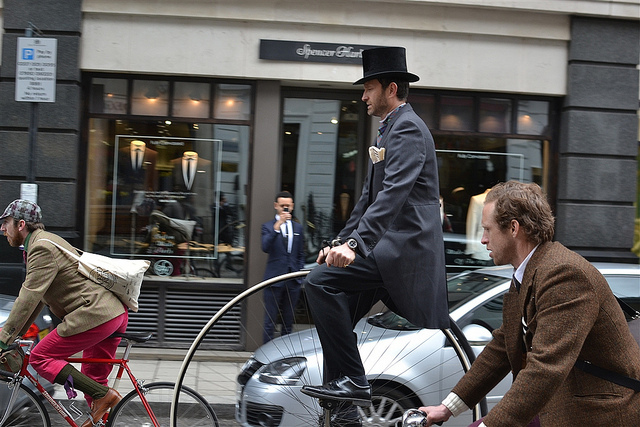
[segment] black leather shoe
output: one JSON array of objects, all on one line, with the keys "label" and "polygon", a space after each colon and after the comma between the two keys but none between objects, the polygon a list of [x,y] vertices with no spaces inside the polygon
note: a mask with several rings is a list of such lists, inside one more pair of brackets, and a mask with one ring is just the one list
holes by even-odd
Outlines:
[{"label": "black leather shoe", "polygon": [[323,386],[305,386],[301,389],[302,393],[315,398],[335,401],[350,402],[358,406],[369,407],[371,403],[371,385],[361,386],[354,383],[350,378],[345,376],[331,381]]}]

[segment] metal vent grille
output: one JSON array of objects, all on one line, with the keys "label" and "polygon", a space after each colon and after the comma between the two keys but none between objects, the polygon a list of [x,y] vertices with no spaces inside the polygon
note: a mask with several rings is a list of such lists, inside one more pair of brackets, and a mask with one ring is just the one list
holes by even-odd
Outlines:
[{"label": "metal vent grille", "polygon": [[142,292],[138,299],[139,303],[139,308],[138,312],[129,311],[129,321],[127,329],[128,332],[155,332],[149,343],[157,344],[160,339],[159,334],[159,319],[160,293],[158,289],[150,289]]},{"label": "metal vent grille", "polygon": [[[163,345],[169,347],[182,348],[190,346],[201,330],[216,312],[237,295],[235,293],[216,290],[171,288],[167,286],[161,286],[157,288],[143,288],[139,300],[139,309],[137,313],[130,312],[128,331],[133,332],[154,332],[154,336],[149,343],[153,346]],[[202,349],[235,349],[240,347],[242,340],[242,310],[240,306],[235,306],[213,326],[201,344]]]},{"label": "metal vent grille", "polygon": [[[232,299],[234,295],[217,291],[187,291],[175,289],[168,289],[166,297],[165,322],[165,340],[171,342],[182,342],[191,344],[201,330],[216,312]],[[222,317],[207,335],[202,344],[214,344],[218,346],[239,345],[241,336],[241,307],[235,306],[227,314]]]}]

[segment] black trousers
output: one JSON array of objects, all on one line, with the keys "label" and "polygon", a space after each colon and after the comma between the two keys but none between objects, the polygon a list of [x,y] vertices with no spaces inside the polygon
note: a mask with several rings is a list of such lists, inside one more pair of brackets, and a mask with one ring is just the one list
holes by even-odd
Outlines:
[{"label": "black trousers", "polygon": [[357,347],[357,338],[353,329],[358,320],[368,312],[375,303],[381,300],[387,304],[389,300],[388,294],[384,286],[374,257],[371,253],[366,259],[358,256],[350,266],[343,268],[323,264],[316,267],[306,276],[305,289],[310,309],[323,349],[325,370],[324,375],[325,382],[343,376],[365,376],[365,371]]}]

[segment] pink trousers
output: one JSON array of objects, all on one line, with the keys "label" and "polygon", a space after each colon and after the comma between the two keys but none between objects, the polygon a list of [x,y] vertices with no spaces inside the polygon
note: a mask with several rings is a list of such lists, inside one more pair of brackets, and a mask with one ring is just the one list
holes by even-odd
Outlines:
[{"label": "pink trousers", "polygon": [[[67,337],[59,336],[56,329],[44,337],[34,348],[31,354],[30,363],[38,374],[53,384],[57,376],[67,363],[64,359],[72,356],[82,351],[82,356],[86,358],[114,358],[120,338],[108,338],[115,332],[125,332],[128,324],[128,313],[126,310],[123,314],[105,323],[87,331]],[[107,385],[109,375],[113,366],[109,364],[82,364],[81,372],[103,385]]]}]

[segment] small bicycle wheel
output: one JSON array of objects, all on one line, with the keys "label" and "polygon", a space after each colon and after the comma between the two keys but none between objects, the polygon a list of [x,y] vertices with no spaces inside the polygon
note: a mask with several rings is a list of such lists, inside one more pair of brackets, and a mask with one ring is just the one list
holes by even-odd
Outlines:
[{"label": "small bicycle wheel", "polygon": [[[13,405],[13,409],[2,427],[16,427],[21,426],[28,427],[51,426],[50,419],[47,411],[38,395],[30,389],[24,384],[19,384],[16,398]],[[6,378],[0,378],[0,418],[4,417],[4,412],[8,406],[10,396],[16,385]]]},{"label": "small bicycle wheel", "polygon": [[[195,391],[188,387],[183,386],[180,391],[177,415],[177,427],[218,427],[218,421],[214,411],[205,399]],[[111,412],[108,418],[107,427],[121,427],[136,425],[144,425],[153,426],[150,416],[135,389],[126,395]],[[149,383],[142,387],[146,399],[160,426],[169,427],[170,423],[170,412],[172,400],[174,393],[174,383],[168,382]]]}]

